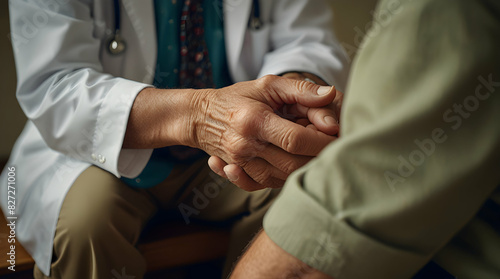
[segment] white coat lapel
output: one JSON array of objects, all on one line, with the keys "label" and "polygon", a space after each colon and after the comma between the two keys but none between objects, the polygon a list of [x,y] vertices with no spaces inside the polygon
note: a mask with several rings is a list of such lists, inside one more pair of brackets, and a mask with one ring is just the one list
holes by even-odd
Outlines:
[{"label": "white coat lapel", "polygon": [[252,5],[252,0],[223,0],[224,6],[224,23],[226,43],[226,50],[228,54],[228,61],[229,67],[234,78],[238,80],[239,78],[235,76],[238,72],[242,72],[238,68],[241,67],[239,59],[241,53],[246,31]]},{"label": "white coat lapel", "polygon": [[156,60],[157,46],[154,5],[152,1],[128,0],[121,0],[124,8],[138,37],[140,47],[140,51],[144,59],[146,66],[154,72]]}]

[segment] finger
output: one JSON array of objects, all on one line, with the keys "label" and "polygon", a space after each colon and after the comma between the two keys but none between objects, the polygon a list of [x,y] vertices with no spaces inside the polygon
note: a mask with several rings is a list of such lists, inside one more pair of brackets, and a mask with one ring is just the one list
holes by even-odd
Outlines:
[{"label": "finger", "polygon": [[253,180],[262,185],[271,188],[278,187],[281,185],[274,185],[275,180],[274,182],[273,177],[281,181],[286,180],[289,174],[282,171],[268,162],[262,158],[256,157],[247,162],[242,166],[240,166]]},{"label": "finger", "polygon": [[336,139],[336,137],[328,135],[322,132],[307,128],[282,118],[273,113],[266,113],[264,116],[264,122],[258,136],[262,141],[271,143],[280,148],[290,153],[299,155],[312,156],[316,156],[323,148]]},{"label": "finger", "polygon": [[325,86],[320,86],[306,81],[289,79],[275,76],[267,76],[258,80],[262,88],[259,92],[261,92],[264,102],[271,106],[275,110],[282,106],[284,104],[293,104],[298,103],[308,107],[322,107],[332,103],[335,97],[336,93],[335,87]]},{"label": "finger", "polygon": [[[263,189],[268,188],[268,186],[261,184],[257,182],[253,179],[240,167],[234,164],[231,164],[224,167],[224,171],[229,180],[234,184],[240,188],[246,191],[250,192]],[[272,185],[277,188],[284,186],[284,181],[277,178],[270,178],[271,182],[266,185]]]},{"label": "finger", "polygon": [[318,131],[318,130],[314,124],[310,124],[306,126],[306,128],[316,130],[314,131]]},{"label": "finger", "polygon": [[[308,156],[294,155],[287,152],[282,149],[270,144],[268,144],[265,148],[258,156],[268,162],[272,166],[278,169],[282,172],[287,175],[291,174],[294,171],[308,163],[313,157]],[[282,179],[286,179],[288,177],[279,177]]]},{"label": "finger", "polygon": [[[244,187],[249,186],[255,187],[256,185],[251,182],[257,183],[257,184],[266,188],[277,188],[282,187],[284,182],[288,176],[288,175],[270,164],[266,161],[261,158],[255,158],[247,162],[243,166],[239,166],[243,171],[242,173],[234,167],[225,167],[224,170],[228,178],[233,182],[245,183]],[[231,165],[238,166],[234,164],[233,164]]]},{"label": "finger", "polygon": [[211,156],[208,161],[208,164],[211,170],[217,174],[222,177],[227,178],[223,169],[228,164],[217,156]]},{"label": "finger", "polygon": [[344,94],[342,92],[338,91],[336,91],[336,95],[334,100],[333,102],[334,108],[335,106],[335,111],[337,115],[338,118],[337,119],[340,124],[341,120],[341,112],[343,101]]},{"label": "finger", "polygon": [[307,114],[310,108],[302,105],[300,104],[294,104],[290,106],[288,110],[290,114],[294,114],[297,117],[307,117]]},{"label": "finger", "polygon": [[265,189],[266,187],[262,185],[259,184],[249,177],[243,170],[243,169],[236,165],[232,164],[225,166],[224,169],[226,175],[231,182],[243,190],[250,192],[256,191],[258,190]]},{"label": "finger", "polygon": [[304,127],[306,127],[310,125],[312,123],[306,118],[299,118],[301,119],[297,119],[296,122],[298,124]]},{"label": "finger", "polygon": [[288,120],[293,121],[294,121],[299,118],[307,118],[307,111],[310,109],[307,107],[305,107],[299,104],[288,104],[283,106],[280,110],[275,111],[279,116]]},{"label": "finger", "polygon": [[[333,103],[329,105],[321,108],[311,108],[298,104],[293,105],[288,108],[289,115],[290,114],[300,118],[304,117],[308,119],[311,123],[315,125],[318,130],[325,133],[329,135],[334,135],[338,134],[340,128],[339,125],[339,118],[336,112],[338,109],[337,104]],[[301,125],[304,123],[300,123]],[[299,123],[298,121],[295,122]]]},{"label": "finger", "polygon": [[308,118],[311,123],[315,125],[318,130],[329,135],[336,135],[339,131],[340,127],[339,126],[338,118],[335,112],[332,108],[328,107],[322,108],[310,108],[308,111]]}]

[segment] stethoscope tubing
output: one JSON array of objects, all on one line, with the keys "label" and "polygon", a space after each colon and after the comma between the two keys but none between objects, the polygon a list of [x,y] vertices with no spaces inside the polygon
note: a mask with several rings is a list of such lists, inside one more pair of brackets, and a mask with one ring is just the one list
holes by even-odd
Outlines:
[{"label": "stethoscope tubing", "polygon": [[120,5],[119,0],[112,0],[114,1],[114,5],[115,23],[114,27],[115,29],[115,34],[116,32],[116,31],[121,29],[121,18]]}]

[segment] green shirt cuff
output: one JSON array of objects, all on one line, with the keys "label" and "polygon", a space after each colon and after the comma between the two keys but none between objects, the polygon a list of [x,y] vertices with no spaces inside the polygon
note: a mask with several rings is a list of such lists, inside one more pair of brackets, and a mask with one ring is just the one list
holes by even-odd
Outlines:
[{"label": "green shirt cuff", "polygon": [[300,185],[304,174],[307,169],[302,169],[290,176],[283,191],[264,218],[264,229],[267,234],[278,246],[308,265],[337,279],[360,278],[408,278],[429,260],[427,256],[388,246],[363,234],[351,226],[340,216],[333,216],[315,200],[304,191]]}]

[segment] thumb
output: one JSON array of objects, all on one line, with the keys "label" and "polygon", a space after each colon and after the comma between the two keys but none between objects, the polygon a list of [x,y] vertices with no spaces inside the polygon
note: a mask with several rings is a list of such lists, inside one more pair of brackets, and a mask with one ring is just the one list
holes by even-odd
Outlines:
[{"label": "thumb", "polygon": [[266,92],[273,101],[280,102],[277,106],[284,104],[300,104],[307,107],[323,107],[332,103],[336,95],[336,89],[332,86],[322,86],[302,80],[296,80],[273,76],[267,76],[262,78],[264,89],[260,92]]}]

